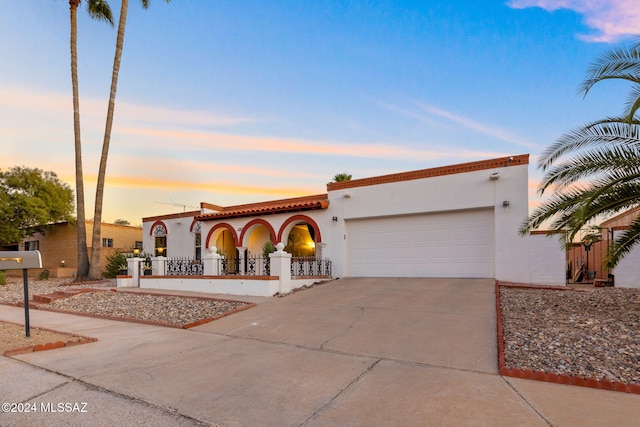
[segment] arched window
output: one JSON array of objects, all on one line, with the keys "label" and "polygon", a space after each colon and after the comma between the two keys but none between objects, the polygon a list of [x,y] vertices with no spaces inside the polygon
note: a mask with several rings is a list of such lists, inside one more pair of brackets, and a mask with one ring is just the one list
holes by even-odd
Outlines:
[{"label": "arched window", "polygon": [[201,240],[202,242],[201,235],[201,223],[197,222],[194,227],[193,231],[195,235],[195,259],[197,260],[201,260]]},{"label": "arched window", "polygon": [[167,256],[167,231],[164,225],[157,225],[154,230],[154,250],[155,256]]}]

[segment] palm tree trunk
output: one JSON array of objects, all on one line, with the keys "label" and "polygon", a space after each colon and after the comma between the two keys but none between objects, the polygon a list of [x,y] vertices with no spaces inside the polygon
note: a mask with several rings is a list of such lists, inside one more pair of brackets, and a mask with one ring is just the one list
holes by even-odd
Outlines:
[{"label": "palm tree trunk", "polygon": [[103,144],[98,174],[96,190],[93,228],[92,239],[92,247],[89,277],[92,279],[97,279],[101,278],[101,258],[100,260],[102,211],[105,180],[107,163],[114,113],[115,99],[123,46],[128,6],[128,0],[122,0],[119,20],[115,54],[112,73],[112,79]]},{"label": "palm tree trunk", "polygon": [[81,141],[79,103],[78,77],[77,70],[77,9],[81,0],[69,0],[71,29],[70,38],[71,62],[71,72],[73,96],[74,126],[75,166],[76,190],[76,205],[78,261],[78,267],[76,280],[86,278],[89,272],[89,263],[87,247],[84,196],[84,190]]}]

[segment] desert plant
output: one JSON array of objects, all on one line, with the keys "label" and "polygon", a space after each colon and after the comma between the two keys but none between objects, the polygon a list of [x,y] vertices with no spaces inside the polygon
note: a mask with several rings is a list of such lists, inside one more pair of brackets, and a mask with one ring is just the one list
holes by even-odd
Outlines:
[{"label": "desert plant", "polygon": [[276,252],[275,251],[275,247],[271,241],[267,241],[263,244],[262,249],[262,250],[264,258],[268,258],[270,253]]},{"label": "desert plant", "polygon": [[40,281],[41,280],[47,280],[49,277],[49,271],[45,269],[40,272],[38,277]]},{"label": "desert plant", "polygon": [[7,279],[6,273],[4,270],[0,270],[0,286],[4,286],[6,285]]}]

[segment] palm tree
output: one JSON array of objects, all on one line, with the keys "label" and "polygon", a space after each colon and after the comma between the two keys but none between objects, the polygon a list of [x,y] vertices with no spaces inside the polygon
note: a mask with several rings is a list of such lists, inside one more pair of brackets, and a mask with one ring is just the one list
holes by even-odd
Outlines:
[{"label": "palm tree", "polygon": [[[620,79],[631,82],[633,86],[624,114],[590,123],[573,130],[563,136],[542,154],[537,166],[545,172],[539,191],[541,195],[547,190],[553,190],[552,196],[533,212],[520,229],[523,235],[549,220],[553,220],[551,227],[554,231],[566,230],[571,241],[582,227],[598,218],[630,209],[640,204],[640,122],[636,116],[640,105],[640,41],[631,46],[615,49],[600,57],[589,70],[580,90],[585,96],[596,83],[611,79]],[[640,217],[634,220],[629,228],[615,240],[606,257],[607,267],[613,267],[640,242]]]},{"label": "palm tree", "polygon": [[345,172],[341,173],[339,173],[334,176],[333,181],[334,182],[342,182],[349,181],[352,179],[352,175]]},{"label": "palm tree", "polygon": [[[70,41],[71,63],[71,72],[73,99],[75,162],[77,237],[78,255],[78,268],[76,280],[86,278],[89,272],[89,262],[87,248],[84,196],[84,188],[82,158],[80,124],[79,101],[78,79],[77,70],[77,10],[80,4],[81,0],[69,0],[70,14]],[[106,21],[113,25],[113,20],[111,11],[108,4],[104,1],[98,0],[88,0],[87,5],[87,12],[92,18]]]},{"label": "palm tree", "polygon": [[[128,0],[122,0],[119,20],[115,54],[112,72],[112,78],[103,143],[96,187],[95,205],[92,238],[92,247],[89,277],[98,279],[101,275],[100,260],[101,238],[102,208],[107,162],[113,122],[116,91],[121,60],[128,8]],[[141,0],[143,8],[147,9],[149,5],[149,0]],[[166,4],[171,0],[165,0]]]}]

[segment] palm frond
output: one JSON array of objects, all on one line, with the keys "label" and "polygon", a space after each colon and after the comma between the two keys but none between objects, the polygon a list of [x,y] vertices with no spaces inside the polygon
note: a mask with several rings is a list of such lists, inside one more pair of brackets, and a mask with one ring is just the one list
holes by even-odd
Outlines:
[{"label": "palm frond", "polygon": [[640,243],[640,216],[634,220],[627,231],[626,229],[614,242],[611,248],[608,252],[605,258],[605,265],[610,268],[615,267],[623,257],[629,254],[634,247]]},{"label": "palm frond", "polygon": [[114,24],[113,15],[110,7],[107,1],[103,0],[87,0],[87,4],[86,9],[91,18],[108,22],[112,27]]},{"label": "palm frond", "polygon": [[579,92],[585,96],[594,85],[601,81],[611,79],[621,79],[630,81],[636,83],[640,83],[640,42],[627,47],[622,47],[611,50],[599,57],[591,66],[588,70],[586,78],[580,87]]},{"label": "palm frond", "polygon": [[557,142],[553,144],[543,152],[538,162],[538,167],[544,171],[556,162],[561,157],[569,153],[577,151],[587,147],[610,144],[625,145],[640,145],[640,121],[634,119],[630,124],[627,120],[627,117],[610,117],[605,119],[589,123],[574,129],[563,135]]}]

